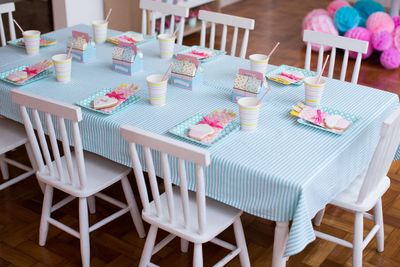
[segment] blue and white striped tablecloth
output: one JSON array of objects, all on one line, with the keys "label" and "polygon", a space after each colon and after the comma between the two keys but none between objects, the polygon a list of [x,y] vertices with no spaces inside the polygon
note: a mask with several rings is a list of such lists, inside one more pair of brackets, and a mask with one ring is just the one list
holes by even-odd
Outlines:
[{"label": "blue and white striped tablecloth", "polygon": [[[274,221],[292,221],[286,254],[291,255],[298,253],[310,242],[315,239],[310,219],[340,192],[345,189],[368,164],[378,140],[380,127],[386,116],[399,105],[397,95],[367,87],[334,80],[328,80],[323,100],[323,105],[356,115],[359,119],[342,137],[298,124],[295,119],[288,115],[291,106],[303,100],[304,91],[302,86],[282,86],[272,83],[273,90],[263,104],[258,129],[256,133],[235,132],[208,149],[212,156],[212,165],[206,170],[208,196],[257,216]],[[148,105],[145,78],[149,73],[164,73],[170,61],[158,58],[158,42],[141,45],[144,56],[144,70],[131,77],[111,71],[111,51],[113,46],[109,44],[98,45],[97,60],[89,64],[72,63],[72,82],[65,84],[57,83],[54,78],[44,80],[21,87],[24,90],[70,103],[75,103],[100,89],[114,87],[123,82],[134,82],[140,84],[142,100],[111,116],[106,116],[83,109],[84,121],[80,124],[85,149],[126,165],[130,165],[127,148],[119,133],[119,125],[130,124],[160,134],[167,134],[168,130],[198,112],[210,112],[217,108],[228,108],[238,111],[237,105],[230,101],[230,92],[235,75],[239,68],[249,68],[248,60],[225,56],[204,65],[204,83],[192,92],[170,86],[168,90],[167,105],[161,108]],[[23,50],[8,47],[0,49],[0,71],[26,63],[32,63],[64,51],[66,40],[72,29],[64,29],[48,35],[58,39],[59,45],[41,50],[40,55],[32,57],[22,56]],[[17,107],[11,103],[9,91],[14,87],[0,82],[0,114],[15,120],[20,120]],[[89,31],[90,27],[81,25],[74,28]]]}]

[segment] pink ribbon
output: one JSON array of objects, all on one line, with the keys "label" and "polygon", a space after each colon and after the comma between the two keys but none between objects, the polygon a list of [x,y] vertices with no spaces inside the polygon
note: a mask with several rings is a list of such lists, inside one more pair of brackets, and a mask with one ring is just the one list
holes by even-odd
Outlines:
[{"label": "pink ribbon", "polygon": [[109,93],[108,93],[105,95],[111,98],[114,98],[118,100],[124,100],[127,98],[124,95],[124,93],[118,93],[114,91]]},{"label": "pink ribbon", "polygon": [[136,41],[132,38],[124,35],[118,38],[121,40],[124,41],[131,43],[136,43]]},{"label": "pink ribbon", "polygon": [[198,124],[207,124],[212,127],[221,129],[225,128],[219,123],[221,122],[217,119],[211,119],[207,116],[205,116],[201,122]]},{"label": "pink ribbon", "polygon": [[317,114],[314,119],[314,122],[317,124],[322,124],[322,123],[324,119],[324,114],[325,113],[321,112],[322,111],[318,109],[316,112],[317,112]]},{"label": "pink ribbon", "polygon": [[38,74],[38,70],[36,69],[32,69],[28,67],[26,67],[23,71],[27,73],[29,77],[30,76],[36,75]]},{"label": "pink ribbon", "polygon": [[204,52],[201,52],[193,50],[192,52],[191,50],[191,54],[201,57],[208,57],[208,54]]}]

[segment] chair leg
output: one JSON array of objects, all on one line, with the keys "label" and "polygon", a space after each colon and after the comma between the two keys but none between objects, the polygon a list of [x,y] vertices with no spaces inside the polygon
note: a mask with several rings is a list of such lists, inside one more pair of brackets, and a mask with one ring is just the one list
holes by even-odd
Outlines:
[{"label": "chair leg", "polygon": [[289,230],[289,221],[285,221],[281,222],[276,222],[274,237],[273,251],[272,266],[275,267],[282,267],[286,266],[287,257],[284,257],[284,253],[285,253]]},{"label": "chair leg", "polygon": [[8,180],[9,178],[9,173],[8,166],[4,159],[5,159],[5,154],[1,154],[0,157],[0,168],[2,176],[4,180]]},{"label": "chair leg", "polygon": [[137,204],[133,195],[132,189],[129,182],[127,177],[124,177],[121,181],[126,200],[130,208],[130,213],[137,231],[140,238],[144,238],[146,234],[144,228],[140,213],[139,212]]},{"label": "chair leg", "polygon": [[356,212],[355,215],[354,227],[353,248],[353,267],[362,267],[363,247],[363,213],[361,212]]},{"label": "chair leg", "polygon": [[156,226],[152,225],[151,225],[145,244],[141,257],[139,265],[139,267],[147,267],[149,264],[151,260],[152,255],[155,242],[157,234],[158,229]]},{"label": "chair leg", "polygon": [[325,208],[321,209],[320,211],[318,211],[313,220],[315,226],[320,226],[322,222],[323,217],[325,212]]},{"label": "chair leg", "polygon": [[251,267],[250,263],[246,241],[240,217],[238,217],[233,224],[236,242],[237,246],[241,249],[239,256],[241,265],[243,267]]},{"label": "chair leg", "polygon": [[89,230],[89,226],[88,207],[87,198],[79,198],[79,220],[80,242],[81,252],[82,266],[85,267],[89,267],[90,265],[90,247]]},{"label": "chair leg", "polygon": [[193,267],[202,267],[203,265],[202,245],[202,244],[195,243],[194,246],[193,264]]},{"label": "chair leg", "polygon": [[[37,163],[34,157],[34,152],[33,154],[32,148],[30,144],[31,143],[26,143],[25,146],[29,160],[33,169],[33,170],[37,171],[38,169]],[[42,182],[38,180],[37,180],[43,194],[45,191],[45,187],[46,185]]]},{"label": "chair leg", "polygon": [[182,238],[181,237],[180,242],[181,252],[186,253],[188,252],[189,245],[189,241],[186,240]]},{"label": "chair leg", "polygon": [[49,225],[48,221],[49,217],[50,219],[53,196],[53,189],[50,185],[46,185],[42,207],[42,211],[40,224],[39,235],[39,245],[43,247],[46,243]]},{"label": "chair leg", "polygon": [[90,214],[95,214],[96,212],[96,203],[95,196],[93,195],[91,196],[89,196],[87,200],[88,200],[88,205]]},{"label": "chair leg", "polygon": [[384,225],[382,207],[382,202],[381,197],[376,204],[374,208],[374,220],[375,224],[380,226],[376,236],[377,247],[377,251],[379,252],[383,252],[384,250]]}]

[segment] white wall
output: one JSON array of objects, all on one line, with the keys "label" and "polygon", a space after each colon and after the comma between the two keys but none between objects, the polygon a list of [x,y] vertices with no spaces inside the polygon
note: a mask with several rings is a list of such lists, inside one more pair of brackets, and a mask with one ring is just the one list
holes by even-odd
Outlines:
[{"label": "white wall", "polygon": [[83,23],[84,24],[91,24],[92,20],[104,19],[104,5],[103,0],[52,0],[54,25],[54,28],[57,29]]}]

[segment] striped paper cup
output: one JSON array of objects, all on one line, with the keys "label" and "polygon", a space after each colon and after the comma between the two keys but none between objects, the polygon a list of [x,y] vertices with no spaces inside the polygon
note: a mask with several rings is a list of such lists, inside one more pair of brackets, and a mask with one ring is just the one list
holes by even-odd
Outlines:
[{"label": "striped paper cup", "polygon": [[97,21],[93,21],[92,23],[94,38],[95,43],[103,43],[105,42],[107,38],[107,34],[108,22],[107,22],[103,20],[95,20]]},{"label": "striped paper cup", "polygon": [[25,45],[26,53],[29,55],[35,55],[39,54],[40,42],[40,31],[33,30],[23,31],[23,37]]},{"label": "striped paper cup", "polygon": [[310,106],[315,107],[320,105],[324,90],[326,82],[327,81],[323,78],[320,79],[319,83],[317,83],[318,77],[308,77],[304,79],[305,95],[305,101],[306,105]]},{"label": "striped paper cup", "polygon": [[257,128],[261,104],[257,98],[253,97],[243,97],[238,100],[240,119],[241,128],[243,131],[254,132]]},{"label": "striped paper cup", "polygon": [[253,54],[249,56],[251,66],[251,70],[254,71],[256,71],[262,73],[264,76],[267,71],[268,66],[269,58],[267,55],[259,54]]},{"label": "striped paper cup", "polygon": [[148,87],[149,99],[151,105],[158,106],[163,106],[166,104],[167,86],[168,79],[162,80],[164,75],[158,74],[154,74],[152,75],[148,75],[146,79]]},{"label": "striped paper cup", "polygon": [[158,37],[160,48],[160,57],[164,59],[168,59],[172,58],[174,53],[175,37],[170,35],[171,34],[159,34]]},{"label": "striped paper cup", "polygon": [[56,76],[57,81],[60,82],[69,82],[71,79],[71,58],[70,56],[69,58],[67,54],[60,54],[52,56],[52,60],[54,65]]}]

